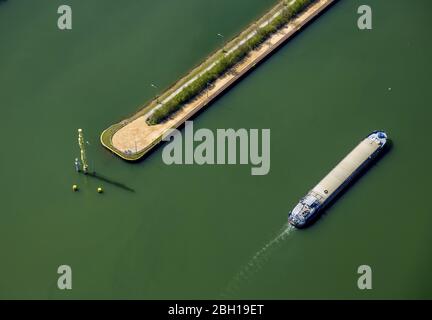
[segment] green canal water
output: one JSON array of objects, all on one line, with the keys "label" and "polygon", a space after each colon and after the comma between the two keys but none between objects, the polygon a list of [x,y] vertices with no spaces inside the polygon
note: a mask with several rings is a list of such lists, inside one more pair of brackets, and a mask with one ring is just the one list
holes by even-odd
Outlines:
[{"label": "green canal water", "polygon": [[[68,1],[46,0],[36,1],[12,0],[0,2],[0,105],[2,149],[0,160],[0,298],[86,299],[95,298],[355,298],[432,298],[431,208],[429,202],[432,154],[430,143],[432,48],[430,38],[432,2],[425,0],[362,1],[342,0],[195,119],[194,128],[271,128],[271,170],[267,176],[250,176],[250,166],[167,166],[161,160],[161,146],[138,164],[126,163],[104,149],[98,141],[101,130],[131,114],[222,44],[217,32],[229,39],[273,5],[274,0],[213,0],[121,1],[108,0]],[[393,142],[391,150],[349,189],[313,226],[304,230],[296,230],[266,246],[284,227],[289,209],[371,130],[386,129]],[[78,153],[76,128],[83,128],[89,142],[90,163],[106,181],[75,174],[73,162]],[[73,31],[57,30],[57,7],[66,2],[73,8]],[[373,8],[373,31],[357,30],[357,7],[366,2]],[[57,267],[64,264],[73,267],[73,290],[61,292],[57,287]],[[364,263],[372,268],[373,290],[360,291],[357,287],[357,268]],[[73,183],[81,186],[78,194],[71,191]],[[95,192],[100,185],[107,191],[102,196]]]}]

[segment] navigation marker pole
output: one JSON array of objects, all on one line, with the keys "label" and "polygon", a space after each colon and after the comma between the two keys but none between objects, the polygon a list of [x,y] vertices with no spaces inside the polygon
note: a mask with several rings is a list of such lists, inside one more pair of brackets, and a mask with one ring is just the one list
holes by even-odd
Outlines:
[{"label": "navigation marker pole", "polygon": [[87,174],[88,172],[88,166],[86,152],[85,148],[85,144],[83,135],[83,131],[82,129],[78,129],[78,141],[81,153],[81,161],[83,169],[84,174]]},{"label": "navigation marker pole", "polygon": [[80,170],[80,163],[78,158],[75,158],[75,168],[78,173]]}]

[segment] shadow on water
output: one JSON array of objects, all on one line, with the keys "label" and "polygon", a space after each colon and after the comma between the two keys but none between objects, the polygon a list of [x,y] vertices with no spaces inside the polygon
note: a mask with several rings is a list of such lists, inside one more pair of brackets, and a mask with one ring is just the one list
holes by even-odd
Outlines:
[{"label": "shadow on water", "polygon": [[321,217],[326,215],[331,208],[342,196],[348,192],[351,187],[359,180],[379,162],[384,156],[390,152],[393,147],[393,143],[391,139],[388,139],[387,142],[380,153],[364,168],[350,181],[348,183],[342,191],[333,198],[319,214],[314,217],[306,227],[307,228],[311,226],[321,219]]},{"label": "shadow on water", "polygon": [[[189,118],[189,121],[193,121],[201,115],[208,108],[220,100],[235,88],[238,83],[248,76],[261,65],[267,61],[273,56],[284,48],[287,44],[292,42],[307,30],[306,26],[307,27],[328,11],[340,1],[336,0],[327,7],[319,14],[315,16],[310,20],[297,32],[292,35],[284,44],[277,47],[273,51],[258,62],[251,68],[246,72],[234,81],[232,85],[225,90],[220,93],[210,101],[208,102],[206,106],[198,110],[193,116]],[[158,143],[142,156],[138,160],[131,161],[123,160],[129,162],[140,163],[144,161],[156,152],[160,147],[161,149],[170,142],[162,141]],[[180,130],[184,130],[185,121],[176,129]],[[205,90],[196,97],[195,99],[203,95],[207,94],[207,91]],[[177,114],[175,113],[169,117],[165,121],[173,118]],[[153,99],[144,104],[146,105],[152,101]],[[232,72],[232,70],[228,72]]]},{"label": "shadow on water", "polygon": [[135,190],[122,183],[115,181],[102,175],[95,172],[91,172],[93,173],[87,173],[86,176],[91,177],[104,182],[112,185],[127,191],[131,192],[135,192]]},{"label": "shadow on water", "polygon": [[[292,234],[297,229],[289,224],[285,224],[277,235],[259,250],[252,257],[247,264],[243,266],[239,272],[233,278],[228,284],[222,294],[222,298],[228,298],[234,294],[240,287],[241,283],[251,278],[256,272],[260,270],[272,251]],[[332,205],[340,199],[350,188],[354,184],[360,179],[380,161],[384,156],[390,152],[393,147],[393,142],[389,138],[382,151],[354,178],[346,186],[326,207],[307,227],[309,227],[313,224],[332,207]]]}]

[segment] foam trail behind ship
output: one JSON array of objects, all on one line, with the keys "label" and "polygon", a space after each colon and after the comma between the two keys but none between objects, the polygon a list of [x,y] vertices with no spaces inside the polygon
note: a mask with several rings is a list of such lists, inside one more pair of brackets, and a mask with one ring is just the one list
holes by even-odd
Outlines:
[{"label": "foam trail behind ship", "polygon": [[229,283],[227,287],[222,296],[226,298],[232,294],[238,289],[241,282],[243,281],[247,281],[254,273],[258,271],[266,260],[271,249],[275,249],[278,244],[280,244],[292,234],[296,228],[291,225],[288,222],[278,233],[273,239],[269,241],[259,250],[254,254],[247,264],[242,267],[242,268],[237,274]]}]

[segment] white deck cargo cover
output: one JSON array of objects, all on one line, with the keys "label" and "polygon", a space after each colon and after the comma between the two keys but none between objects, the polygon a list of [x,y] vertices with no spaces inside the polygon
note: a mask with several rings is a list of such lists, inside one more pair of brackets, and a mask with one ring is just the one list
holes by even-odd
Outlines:
[{"label": "white deck cargo cover", "polygon": [[312,190],[323,197],[322,202],[323,202],[344,183],[346,179],[352,175],[358,167],[362,165],[380,146],[376,141],[366,138],[349,153],[346,157],[315,186]]}]

